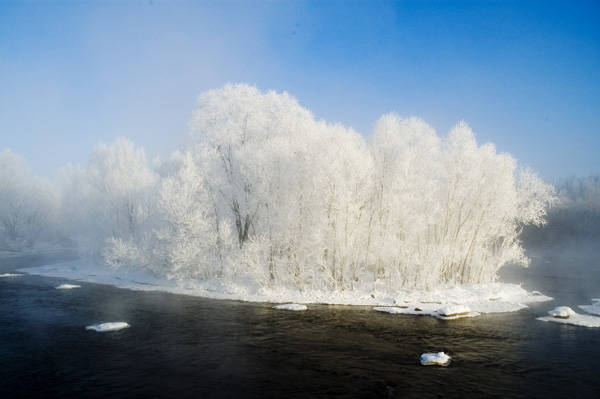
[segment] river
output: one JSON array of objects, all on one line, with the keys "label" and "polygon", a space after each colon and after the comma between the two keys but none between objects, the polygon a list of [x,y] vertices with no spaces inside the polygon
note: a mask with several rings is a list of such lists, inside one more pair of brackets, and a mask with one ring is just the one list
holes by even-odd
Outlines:
[{"label": "river", "polygon": [[[0,279],[0,391],[3,398],[406,398],[591,398],[600,397],[600,329],[541,322],[535,319],[556,306],[565,305],[583,313],[577,306],[600,296],[600,250],[585,251],[572,248],[529,251],[533,262],[529,269],[506,268],[501,275],[506,282],[522,281],[525,287],[555,297],[555,301],[535,304],[528,309],[513,313],[485,314],[476,318],[445,321],[423,316],[397,315],[375,312],[370,307],[311,305],[307,312],[274,311],[271,304],[206,299],[158,292],[130,291],[102,285],[83,283],[81,288],[66,291],[54,289],[57,285],[73,281],[29,275]],[[0,274],[49,261],[37,257],[0,259]],[[422,366],[419,361],[421,353],[443,351],[451,355],[453,360],[449,367]],[[132,328],[108,333],[89,331],[84,327],[103,321],[127,321]]]}]

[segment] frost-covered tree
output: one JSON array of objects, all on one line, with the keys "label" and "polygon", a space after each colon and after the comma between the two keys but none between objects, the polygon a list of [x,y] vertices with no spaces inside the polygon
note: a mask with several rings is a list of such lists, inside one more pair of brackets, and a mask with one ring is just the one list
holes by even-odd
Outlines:
[{"label": "frost-covered tree", "polygon": [[[276,270],[296,262],[298,237],[291,238],[291,214],[301,208],[296,193],[306,189],[302,179],[302,168],[305,164],[303,144],[310,145],[309,135],[315,135],[314,122],[311,114],[288,95],[271,92],[263,94],[255,88],[247,85],[228,85],[218,90],[210,91],[200,96],[197,110],[194,114],[188,147],[206,161],[206,180],[214,209],[216,227],[220,230],[230,223],[230,229],[236,233],[242,263],[256,275],[262,275],[264,281],[272,281],[280,274]],[[258,259],[265,259],[269,277],[264,277],[265,271]],[[258,241],[262,243],[259,251],[257,247]],[[244,246],[251,241],[250,248]]]},{"label": "frost-covered tree", "polygon": [[373,174],[373,165],[372,158],[363,140],[356,132],[346,129],[339,125],[325,127],[321,143],[321,154],[318,156],[326,161],[322,167],[321,186],[322,200],[321,215],[315,218],[322,221],[316,234],[318,238],[317,246],[322,254],[321,267],[326,273],[325,277],[336,289],[343,290],[351,288],[359,273],[366,266],[367,258],[369,207],[370,193],[369,189]]},{"label": "frost-covered tree", "polygon": [[373,200],[370,246],[376,265],[377,277],[393,281],[403,286],[430,287],[445,283],[469,283],[494,281],[498,268],[509,263],[528,264],[517,238],[523,225],[542,223],[545,210],[554,200],[552,187],[544,183],[531,172],[518,169],[515,159],[506,154],[498,154],[492,144],[478,146],[471,130],[465,123],[458,124],[445,139],[438,138],[435,131],[421,121],[413,118],[403,120],[394,115],[388,115],[380,119],[370,140],[372,150],[377,163]]},{"label": "frost-covered tree", "polygon": [[280,95],[273,92],[263,94],[254,87],[246,85],[227,85],[220,89],[207,92],[201,95],[198,101],[198,107],[192,118],[192,130],[187,144],[196,151],[209,151],[215,161],[211,166],[209,184],[214,188],[214,192],[220,196],[223,216],[232,219],[241,248],[255,230],[257,218],[264,204],[266,191],[256,186],[264,182],[265,163],[264,148],[279,137],[294,134],[294,124],[301,124],[305,119],[313,120],[309,112],[298,106],[297,102],[287,94]]},{"label": "frost-covered tree", "polygon": [[[445,142],[445,161],[446,197],[443,226],[439,231],[440,243],[444,249],[444,257],[441,267],[442,281],[460,282],[486,282],[493,281],[499,268],[507,263],[528,264],[522,249],[519,244],[518,235],[522,224],[542,222],[539,214],[552,199],[550,192],[551,188],[533,175],[520,172],[514,159],[507,154],[497,154],[493,145],[489,144],[478,146],[471,130],[465,123],[460,123],[451,132]],[[531,191],[523,185],[525,181],[535,182],[536,186],[531,186]],[[524,212],[523,204],[530,206],[530,212]]]},{"label": "frost-covered tree", "polygon": [[444,185],[441,162],[442,156],[440,140],[433,129],[421,120],[415,118],[403,119],[394,114],[383,116],[376,124],[372,135],[369,139],[369,145],[376,165],[372,189],[371,214],[369,224],[369,255],[375,278],[394,281],[401,285],[409,285],[418,282],[418,275],[437,278],[437,272],[429,269],[437,265],[440,248],[435,241],[435,227],[440,219],[443,210],[440,198]]},{"label": "frost-covered tree", "polygon": [[175,153],[170,161],[175,167],[174,173],[163,175],[158,189],[157,207],[163,222],[155,231],[157,239],[153,251],[155,258],[163,265],[168,276],[184,276],[190,278],[200,278],[223,277],[226,273],[230,253],[236,249],[232,244],[231,232],[228,226],[218,219],[218,214],[207,181],[206,164],[208,159],[188,151],[184,153]]}]

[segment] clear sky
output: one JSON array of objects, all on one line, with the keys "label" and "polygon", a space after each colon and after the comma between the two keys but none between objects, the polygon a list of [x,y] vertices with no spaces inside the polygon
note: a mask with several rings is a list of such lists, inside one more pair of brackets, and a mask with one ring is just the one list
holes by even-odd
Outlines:
[{"label": "clear sky", "polygon": [[16,1],[4,0],[0,2],[0,145],[26,157],[34,173],[50,178],[65,163],[85,163],[94,145],[124,136],[145,149],[149,158],[168,156],[183,141],[199,93],[230,83],[250,83],[262,90],[287,91],[318,118],[352,127],[366,136],[379,116],[394,111],[402,116],[420,116],[443,136],[461,119],[472,127],[479,143],[493,142],[499,151],[509,153],[547,179],[600,173],[600,1],[334,1]]}]

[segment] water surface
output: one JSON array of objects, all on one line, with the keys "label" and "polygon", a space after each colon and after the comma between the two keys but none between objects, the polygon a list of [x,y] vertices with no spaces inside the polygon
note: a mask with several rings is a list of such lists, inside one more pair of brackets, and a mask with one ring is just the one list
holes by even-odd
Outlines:
[{"label": "water surface", "polygon": [[[157,292],[138,292],[85,283],[78,289],[63,291],[54,288],[69,280],[32,276],[0,279],[0,389],[3,397],[119,398],[382,398],[495,397],[499,398],[598,397],[600,386],[598,367],[600,363],[600,329],[545,323],[534,319],[556,306],[589,304],[592,297],[600,297],[600,282],[596,255],[546,251],[534,254],[532,268],[525,270],[505,270],[504,279],[522,278],[527,288],[539,290],[558,299],[515,313],[483,315],[477,318],[446,321],[424,316],[394,315],[376,312],[369,307],[311,305],[305,312],[274,310],[270,304],[205,299]],[[454,359],[449,367],[423,367],[419,361],[422,352],[448,352]],[[103,333],[85,330],[85,326],[108,321],[127,321],[132,327],[120,331]],[[0,273],[9,272],[13,266],[24,267],[16,258],[0,262]],[[38,261],[29,259],[24,261],[33,267]]]}]

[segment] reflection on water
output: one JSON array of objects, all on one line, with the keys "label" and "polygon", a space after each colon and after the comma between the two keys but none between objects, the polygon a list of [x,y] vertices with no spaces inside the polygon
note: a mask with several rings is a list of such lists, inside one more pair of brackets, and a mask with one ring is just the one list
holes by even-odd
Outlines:
[{"label": "reflection on water", "polygon": [[[560,304],[576,307],[582,300],[600,296],[600,292],[571,293],[577,291],[551,282],[560,280],[561,267],[544,268],[543,278],[528,280],[524,283],[549,295],[566,294],[559,302],[543,303],[517,313],[484,315],[478,318],[446,321],[433,318],[379,313],[365,307],[312,305],[304,312],[277,311],[267,304],[211,300],[153,292],[135,292],[86,283],[76,290],[62,291],[53,287],[68,281],[32,276],[0,280],[0,390],[4,397],[234,398],[425,397],[595,397],[600,388],[596,370],[600,360],[600,330],[539,322],[534,318]],[[450,367],[425,367],[420,364],[421,353],[443,351],[454,357]],[[132,328],[108,333],[87,332],[84,326],[107,321],[127,321]],[[535,258],[531,269],[519,272],[527,279],[528,274],[545,265],[562,262],[558,253]],[[582,271],[574,277],[583,287],[593,287]],[[575,262],[581,270],[586,266]]]}]

